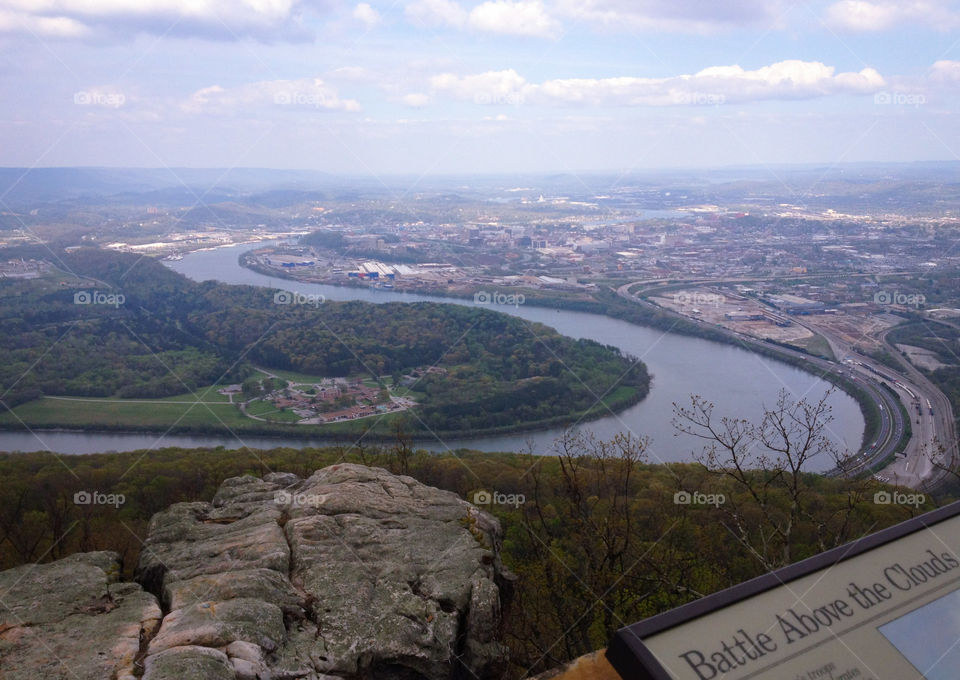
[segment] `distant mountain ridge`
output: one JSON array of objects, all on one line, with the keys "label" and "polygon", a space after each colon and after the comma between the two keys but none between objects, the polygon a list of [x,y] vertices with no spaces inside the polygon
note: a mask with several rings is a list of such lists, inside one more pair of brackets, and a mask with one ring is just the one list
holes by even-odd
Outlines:
[{"label": "distant mountain ridge", "polygon": [[628,198],[626,206],[656,208],[715,203],[728,205],[754,201],[800,203],[811,206],[856,209],[871,206],[888,206],[902,210],[920,210],[930,207],[951,209],[960,203],[960,161],[939,162],[811,164],[764,166],[734,166],[704,169],[632,169],[623,172],[581,173],[416,176],[394,175],[344,175],[312,170],[291,170],[256,168],[123,168],[89,167],[0,168],[0,209],[23,211],[50,204],[192,206],[231,201],[270,208],[277,208],[314,200],[360,201],[367,198],[413,201],[411,191],[426,195],[434,202],[444,197],[464,200],[517,199],[513,187],[528,187],[528,193],[591,202],[603,196],[609,206]]},{"label": "distant mountain ridge", "polygon": [[136,196],[154,195],[160,203],[165,196],[180,201],[185,197],[206,195],[204,201],[225,200],[239,195],[277,190],[304,190],[343,181],[330,174],[317,171],[279,170],[248,168],[225,169],[68,167],[64,168],[0,168],[0,195],[10,208],[20,208],[34,204],[88,198],[100,202],[110,198],[123,203]]}]

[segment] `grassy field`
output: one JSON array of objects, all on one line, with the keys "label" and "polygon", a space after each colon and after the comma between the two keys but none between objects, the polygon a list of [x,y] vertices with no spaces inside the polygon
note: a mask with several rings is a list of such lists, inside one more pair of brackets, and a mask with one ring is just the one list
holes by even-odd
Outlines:
[{"label": "grassy field", "polygon": [[422,403],[427,397],[426,392],[421,392],[405,387],[401,386],[390,390],[390,395],[398,397],[408,397],[420,403]]},{"label": "grassy field", "polygon": [[192,402],[197,401],[206,402],[229,403],[229,396],[219,393],[219,389],[225,387],[225,384],[199,388],[192,393],[186,393],[179,395],[146,401],[180,402]]},{"label": "grassy field", "polygon": [[[153,400],[124,400],[89,398],[67,398],[45,397],[20,405],[11,413],[0,413],[0,427],[19,429],[26,423],[30,428],[58,428],[111,431],[167,431],[205,433],[232,431],[275,436],[295,436],[354,437],[364,433],[389,439],[393,436],[395,423],[402,422],[406,431],[421,429],[415,415],[405,412],[380,414],[351,421],[314,425],[295,425],[300,417],[291,411],[280,411],[270,402],[256,399],[247,406],[248,413],[265,420],[253,419],[242,413],[236,405],[228,402],[228,397],[217,392],[218,385],[197,390],[196,396],[188,394]],[[542,421],[524,423],[528,428],[537,429],[578,420],[605,416],[609,412],[605,404],[597,404],[586,414],[560,416]],[[629,400],[633,392],[632,388],[619,387],[604,397],[604,402],[615,410],[622,408],[623,400]],[[454,431],[438,433],[446,437],[507,433],[524,429],[510,426],[484,430]],[[398,396],[409,396],[422,402],[427,395],[400,387],[392,393]]]},{"label": "grassy field", "polygon": [[[268,418],[268,422],[251,419],[240,412],[235,405],[227,403],[205,404],[187,404],[156,401],[113,401],[97,399],[84,400],[62,399],[45,397],[16,407],[13,414],[7,413],[0,414],[0,425],[19,428],[22,422],[33,428],[73,428],[91,430],[139,430],[164,431],[172,427],[180,431],[192,430],[202,432],[225,429],[277,435],[305,435],[321,433],[328,435],[363,432],[377,421],[377,417],[348,422],[323,425],[293,425],[300,418],[291,411],[278,411],[270,402],[256,401],[250,405],[249,412],[263,418]],[[389,414],[378,424],[377,431],[387,435],[389,422],[395,414]]]},{"label": "grassy field", "polygon": [[282,411],[277,409],[272,402],[257,399],[247,405],[246,409],[248,414],[277,422],[296,422],[301,418],[291,411]]},{"label": "grassy field", "polygon": [[790,344],[800,347],[812,355],[823,356],[831,360],[837,360],[829,344],[824,337],[818,334],[812,336],[801,340],[791,341]]},{"label": "grassy field", "polygon": [[[17,407],[14,411],[18,418],[34,427],[61,427],[98,425],[117,427],[132,423],[140,427],[164,428],[176,424],[184,427],[198,425],[217,425],[222,423],[231,427],[252,422],[230,403],[204,404],[187,404],[168,401],[113,401],[96,399],[84,400],[70,400],[50,398],[42,398]],[[0,417],[0,423],[11,424],[20,422],[10,413],[2,413]]]}]

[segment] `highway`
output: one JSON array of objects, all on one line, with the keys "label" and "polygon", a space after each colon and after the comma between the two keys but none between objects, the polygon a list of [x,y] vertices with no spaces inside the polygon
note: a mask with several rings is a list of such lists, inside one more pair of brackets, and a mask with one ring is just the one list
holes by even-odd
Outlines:
[{"label": "highway", "polygon": [[[917,445],[911,450],[908,444],[908,458],[896,460],[878,472],[879,466],[893,455],[904,431],[905,424],[899,405],[900,400],[882,382],[894,383],[898,381],[919,393],[931,394],[929,388],[922,390],[906,377],[901,377],[897,381],[884,379],[884,375],[892,377],[894,372],[888,368],[879,366],[874,361],[838,344],[836,356],[848,358],[849,362],[834,362],[757,339],[702,320],[684,315],[654,304],[628,292],[633,287],[644,282],[634,281],[615,289],[621,298],[677,317],[706,329],[723,334],[748,350],[758,348],[803,361],[808,371],[822,377],[832,374],[846,377],[863,389],[876,405],[880,416],[879,432],[873,440],[868,442],[846,462],[846,474],[857,476],[871,472],[888,481],[913,488],[929,488],[942,480],[943,474],[928,461],[925,465],[920,454],[924,447]],[[833,475],[841,474],[841,470],[835,469],[827,473]],[[649,283],[662,284],[662,280]]]},{"label": "highway", "polygon": [[950,401],[943,392],[901,354],[886,338],[891,329],[882,333],[879,337],[887,346],[888,351],[900,364],[902,374],[908,377],[909,381],[900,380],[913,386],[913,391],[919,395],[921,404],[919,412],[915,407],[910,415],[914,418],[915,450],[907,452],[907,460],[898,462],[887,471],[895,479],[909,478],[920,470],[925,480],[916,487],[931,489],[953,474],[949,471],[956,469],[960,461],[954,416]]},{"label": "highway", "polygon": [[946,396],[925,376],[899,353],[885,338],[892,328],[882,332],[877,337],[900,365],[899,372],[857,352],[851,345],[812,321],[798,323],[825,338],[838,358],[847,365],[875,375],[879,374],[887,385],[895,391],[911,419],[912,436],[901,457],[893,461],[876,475],[879,480],[901,486],[930,490],[941,484],[957,461],[956,437],[951,404]]}]

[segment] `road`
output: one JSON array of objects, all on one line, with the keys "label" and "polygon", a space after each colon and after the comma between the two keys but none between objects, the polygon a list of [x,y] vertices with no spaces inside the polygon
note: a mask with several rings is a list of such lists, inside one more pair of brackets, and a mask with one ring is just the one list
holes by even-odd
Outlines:
[{"label": "road", "polygon": [[[925,488],[933,488],[945,479],[953,476],[952,470],[956,469],[960,460],[954,416],[949,398],[920,371],[904,357],[887,339],[887,334],[894,329],[889,329],[878,336],[887,345],[888,353],[895,357],[901,367],[901,373],[907,376],[921,398],[921,407],[919,415],[914,409],[915,429],[919,428],[918,446],[915,455],[924,457],[933,469],[930,481],[925,484]],[[928,398],[934,413],[930,413],[926,402]],[[905,473],[898,469],[891,472],[898,474]],[[952,323],[947,324],[959,328]],[[908,469],[905,474],[910,474]]]},{"label": "road", "polygon": [[[719,332],[747,349],[759,348],[805,362],[808,371],[824,377],[831,374],[847,377],[862,389],[877,406],[880,417],[879,432],[875,439],[864,446],[855,456],[848,474],[859,474],[874,470],[885,460],[892,456],[903,434],[905,425],[897,397],[881,384],[881,379],[866,368],[855,364],[841,364],[760,340],[699,319],[686,316],[649,302],[627,291],[640,282],[634,281],[615,289],[619,296],[634,303],[656,309],[661,312],[670,314],[714,332]],[[912,471],[917,474],[917,483],[920,484],[919,470],[915,467]],[[840,470],[834,470],[827,474],[840,474]]]},{"label": "road", "polygon": [[[633,281],[626,285],[626,289],[639,285],[648,286],[660,286],[669,287],[677,285],[712,285],[736,283],[751,283],[782,280],[784,276],[776,275],[769,276],[725,277],[717,278],[689,277],[653,278]],[[790,276],[790,280],[806,280],[811,279],[834,278],[841,275],[839,273],[798,274]],[[872,278],[876,274],[866,273],[843,274],[844,278]],[[911,274],[913,272],[890,272],[891,276]],[[625,290],[622,285],[619,290]]]},{"label": "road", "polygon": [[821,327],[812,320],[796,320],[799,324],[825,338],[840,361],[862,375],[880,376],[885,383],[896,392],[900,401],[911,418],[912,435],[902,455],[875,474],[880,481],[916,489],[933,489],[945,480],[957,462],[956,436],[951,404],[943,392],[905,358],[886,340],[891,328],[878,334],[877,339],[885,344],[889,354],[895,357],[900,366],[899,372],[856,351],[854,347],[829,330]]}]

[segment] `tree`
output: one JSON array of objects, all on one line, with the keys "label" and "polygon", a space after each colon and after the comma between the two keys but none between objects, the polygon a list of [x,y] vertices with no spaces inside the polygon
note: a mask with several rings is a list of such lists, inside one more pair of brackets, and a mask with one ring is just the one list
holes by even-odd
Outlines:
[{"label": "tree", "polygon": [[645,457],[648,441],[624,433],[607,442],[569,432],[555,443],[559,475],[547,457],[529,455],[519,527],[509,533],[510,547],[523,560],[517,567],[522,585],[518,592],[517,619],[510,632],[518,641],[518,664],[535,673],[601,647],[615,630],[646,615],[650,599],[675,589],[674,577],[661,559],[670,551],[664,551],[663,532],[655,510],[640,496],[636,476]]},{"label": "tree", "polygon": [[391,471],[397,473],[407,475],[410,473],[410,463],[414,452],[412,447],[410,438],[406,431],[407,421],[405,417],[395,418],[392,427],[395,441],[390,451],[391,462],[390,467]]},{"label": "tree", "polygon": [[774,569],[795,561],[798,546],[812,546],[817,553],[850,539],[849,517],[865,494],[869,481],[850,483],[841,502],[825,505],[814,491],[820,478],[811,473],[815,463],[822,469],[831,466],[841,475],[847,471],[847,459],[828,436],[832,418],[827,400],[831,389],[817,402],[790,399],[786,391],[781,389],[775,407],[766,409],[759,425],[743,419],[714,416],[714,404],[692,395],[690,408],[674,405],[674,425],[678,430],[704,440],[705,446],[694,457],[714,475],[733,483],[733,491],[722,507],[730,523],[727,527],[741,543],[748,548],[765,569]]}]

